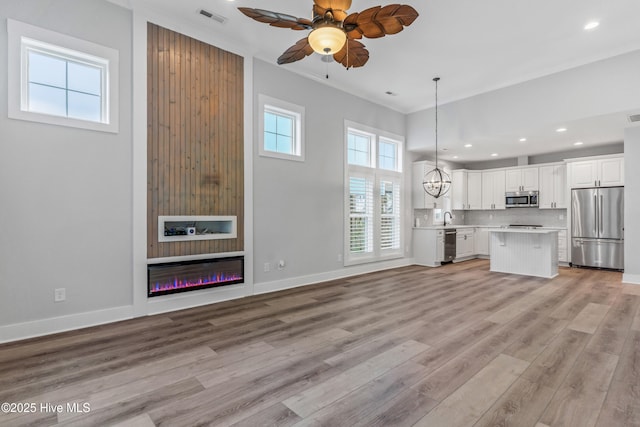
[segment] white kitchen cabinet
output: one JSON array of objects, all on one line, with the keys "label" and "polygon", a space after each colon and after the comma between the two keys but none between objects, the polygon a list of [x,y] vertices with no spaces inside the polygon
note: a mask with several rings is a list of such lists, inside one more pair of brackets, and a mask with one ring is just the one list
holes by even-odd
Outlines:
[{"label": "white kitchen cabinet", "polygon": [[568,163],[569,167],[568,177],[571,188],[608,187],[611,186],[624,186],[624,157],[609,157]]},{"label": "white kitchen cabinet", "polygon": [[467,199],[468,193],[468,187],[467,170],[453,170],[452,173],[451,198],[452,209],[457,210],[463,210],[468,209],[468,203]]},{"label": "white kitchen cabinet", "polygon": [[540,184],[539,197],[539,209],[568,208],[568,203],[566,177],[566,167],[563,163],[559,165],[540,166],[539,179]]},{"label": "white kitchen cabinet", "polygon": [[506,186],[505,181],[505,170],[495,170],[493,171],[486,171],[482,172],[482,209],[486,210],[499,209],[505,209],[505,191]]},{"label": "white kitchen cabinet", "polygon": [[[414,162],[412,170],[412,201],[414,209],[450,209],[450,191],[443,196],[436,199],[424,191],[423,182],[425,174],[435,168],[434,164],[424,161]],[[449,173],[446,169],[445,172]]]},{"label": "white kitchen cabinet", "polygon": [[482,173],[478,171],[454,170],[452,173],[452,193],[451,197],[452,209],[459,210],[477,210],[482,209]]},{"label": "white kitchen cabinet", "polygon": [[568,249],[567,230],[560,230],[558,233],[558,262],[568,262]]},{"label": "white kitchen cabinet", "polygon": [[472,256],[475,254],[474,239],[474,228],[466,228],[462,229],[457,229],[456,240],[456,259],[463,258]]},{"label": "white kitchen cabinet", "polygon": [[467,171],[467,202],[469,210],[478,210],[482,209],[482,172],[478,171]]},{"label": "white kitchen cabinet", "polygon": [[492,227],[478,227],[475,229],[474,240],[474,253],[478,255],[489,256],[489,231]]},{"label": "white kitchen cabinet", "polygon": [[539,187],[538,178],[538,167],[525,168],[509,169],[505,171],[505,191],[509,192],[530,191],[538,191]]},{"label": "white kitchen cabinet", "polygon": [[415,263],[418,265],[434,267],[440,266],[444,258],[444,230],[430,229],[421,229],[417,228],[413,230],[413,252]]}]

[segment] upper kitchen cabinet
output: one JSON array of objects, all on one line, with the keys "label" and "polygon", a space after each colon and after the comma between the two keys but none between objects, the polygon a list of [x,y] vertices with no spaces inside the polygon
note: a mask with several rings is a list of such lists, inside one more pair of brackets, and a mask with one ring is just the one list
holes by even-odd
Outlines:
[{"label": "upper kitchen cabinet", "polygon": [[624,186],[624,158],[621,156],[613,156],[611,157],[605,157],[595,158],[588,160],[572,162],[568,163],[568,173],[570,188],[608,187],[613,186]]},{"label": "upper kitchen cabinet", "polygon": [[468,196],[467,171],[465,170],[453,170],[452,173],[451,198],[452,205],[452,209],[457,210],[463,210],[468,209],[467,194]]},{"label": "upper kitchen cabinet", "polygon": [[[435,167],[433,163],[424,161],[413,162],[412,177],[412,203],[414,209],[449,209],[450,191],[442,197],[436,199],[424,191],[423,183],[424,175]],[[443,168],[445,172],[449,173],[451,172]]]},{"label": "upper kitchen cabinet", "polygon": [[452,209],[457,210],[477,210],[482,209],[482,172],[477,171],[457,170],[452,171],[452,189],[451,194]]},{"label": "upper kitchen cabinet", "polygon": [[563,163],[557,165],[541,166],[539,169],[539,181],[540,185],[539,202],[539,209],[568,208],[568,202],[566,180],[566,167]]},{"label": "upper kitchen cabinet", "polygon": [[488,171],[482,172],[482,209],[488,210],[493,209],[505,209],[505,199],[506,185],[505,170],[498,170],[494,171]]},{"label": "upper kitchen cabinet", "polygon": [[538,167],[530,167],[528,168],[507,169],[505,173],[506,178],[506,192],[532,191],[538,191],[539,187],[538,178]]}]

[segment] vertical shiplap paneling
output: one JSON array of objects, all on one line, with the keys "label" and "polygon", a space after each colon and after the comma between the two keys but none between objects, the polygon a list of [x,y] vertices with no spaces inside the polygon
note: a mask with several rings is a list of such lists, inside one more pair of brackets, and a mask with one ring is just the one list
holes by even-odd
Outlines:
[{"label": "vertical shiplap paneling", "polygon": [[[148,221],[148,258],[239,251],[243,249],[244,182],[243,123],[243,59],[238,56],[150,23],[148,27]],[[158,215],[236,215],[238,219],[238,239],[161,243],[157,241]]]}]

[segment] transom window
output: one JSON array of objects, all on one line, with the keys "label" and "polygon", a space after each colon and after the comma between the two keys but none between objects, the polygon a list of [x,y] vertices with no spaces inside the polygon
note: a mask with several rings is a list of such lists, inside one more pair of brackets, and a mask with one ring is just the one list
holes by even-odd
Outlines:
[{"label": "transom window", "polygon": [[8,79],[9,83],[9,114],[10,118],[109,132],[118,132],[118,74],[119,54],[117,50],[80,39],[9,19],[8,21],[9,47],[8,51],[9,61]]},{"label": "transom window", "polygon": [[397,161],[398,157],[398,143],[396,142],[381,138],[380,137],[379,146],[379,168],[394,171],[398,170],[398,165]]},{"label": "transom window", "polygon": [[290,103],[266,96],[261,94],[259,97],[260,119],[260,137],[259,154],[262,156],[293,160],[304,161],[304,140],[303,136],[304,114],[304,108]]},{"label": "transom window", "polygon": [[353,165],[365,166],[367,167],[371,166],[371,143],[374,135],[358,132],[351,129],[348,133],[348,164]]}]

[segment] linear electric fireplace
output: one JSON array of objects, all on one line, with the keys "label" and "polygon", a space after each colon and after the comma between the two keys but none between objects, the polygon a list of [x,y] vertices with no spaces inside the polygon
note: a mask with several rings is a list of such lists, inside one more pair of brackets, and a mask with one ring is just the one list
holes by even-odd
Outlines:
[{"label": "linear electric fireplace", "polygon": [[148,265],[148,297],[163,295],[194,290],[235,284],[244,282],[244,256],[233,257],[154,264]]}]

